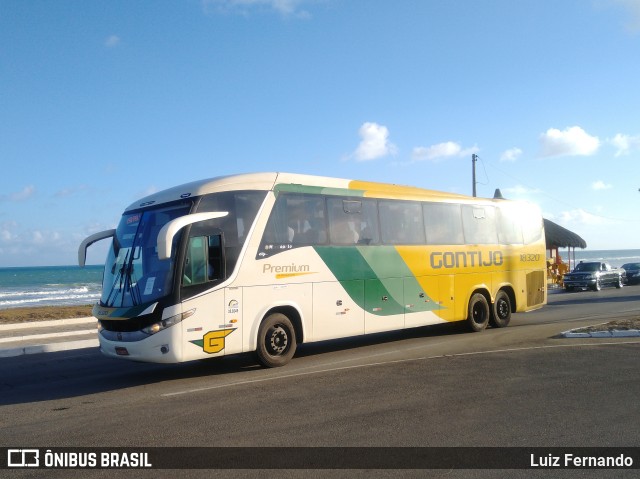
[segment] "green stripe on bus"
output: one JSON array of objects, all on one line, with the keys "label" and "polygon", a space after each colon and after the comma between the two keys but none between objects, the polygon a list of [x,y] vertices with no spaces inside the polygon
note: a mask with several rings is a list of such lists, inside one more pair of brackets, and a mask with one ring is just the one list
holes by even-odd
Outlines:
[{"label": "green stripe on bus", "polygon": [[[403,308],[406,313],[425,311],[430,311],[438,308],[437,302],[433,301],[423,290],[421,286],[401,256],[393,246],[363,246],[357,248],[360,252],[372,269],[374,273],[387,288],[390,292],[395,290],[396,292],[394,296],[399,303],[405,305]],[[398,291],[398,277],[403,279],[400,291]],[[408,302],[411,304],[410,308],[406,308]],[[423,297],[419,297],[422,292]]]},{"label": "green stripe on bus", "polygon": [[[437,304],[426,296],[419,301],[419,295],[422,291],[419,284],[393,246],[365,246],[359,247],[315,246],[316,251],[351,298],[358,306],[373,314],[382,316],[432,310],[437,308]],[[364,296],[362,289],[355,280],[364,280]],[[406,307],[405,298],[412,299],[410,308]]]}]

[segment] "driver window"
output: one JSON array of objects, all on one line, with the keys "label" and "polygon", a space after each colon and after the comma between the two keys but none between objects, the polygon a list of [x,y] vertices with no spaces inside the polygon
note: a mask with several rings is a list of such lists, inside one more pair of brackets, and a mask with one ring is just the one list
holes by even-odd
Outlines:
[{"label": "driver window", "polygon": [[222,246],[221,235],[213,235],[211,236],[199,236],[189,238],[189,242],[188,247],[183,274],[183,286],[190,286],[202,284],[209,282],[215,281],[223,277]]}]

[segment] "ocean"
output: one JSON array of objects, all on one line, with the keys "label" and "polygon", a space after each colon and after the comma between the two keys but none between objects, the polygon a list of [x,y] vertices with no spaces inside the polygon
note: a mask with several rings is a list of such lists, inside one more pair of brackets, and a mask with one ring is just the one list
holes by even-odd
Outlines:
[{"label": "ocean", "polygon": [[[103,265],[82,267],[74,266],[27,267],[0,268],[0,309],[6,309],[19,307],[85,305],[95,303],[100,300]],[[612,266],[619,267],[628,262],[640,262],[640,249],[620,250],[585,250],[575,249],[575,261],[608,261]],[[567,249],[560,249],[560,254],[563,261],[568,262]],[[573,268],[574,255],[572,253],[571,262]]]},{"label": "ocean", "polygon": [[[614,267],[621,267],[624,263],[640,262],[640,249],[612,250],[589,250],[575,249],[575,262],[586,261],[602,261],[610,263]],[[560,249],[560,255],[564,263],[568,261],[567,249]],[[574,255],[572,249],[571,260],[571,265],[573,269],[574,262],[573,264]]]},{"label": "ocean", "polygon": [[0,309],[6,309],[20,307],[59,306],[87,305],[95,303],[100,300],[102,275],[104,267],[101,265],[82,268],[75,266],[23,267],[0,268]]}]

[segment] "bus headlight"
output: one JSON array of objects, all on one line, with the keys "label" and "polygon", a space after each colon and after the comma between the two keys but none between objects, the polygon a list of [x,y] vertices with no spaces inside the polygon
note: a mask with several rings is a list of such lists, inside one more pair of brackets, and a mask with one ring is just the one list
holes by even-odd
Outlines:
[{"label": "bus headlight", "polygon": [[141,329],[146,334],[152,335],[157,333],[172,326],[181,322],[185,319],[191,316],[195,313],[195,308],[187,311],[160,321]]}]

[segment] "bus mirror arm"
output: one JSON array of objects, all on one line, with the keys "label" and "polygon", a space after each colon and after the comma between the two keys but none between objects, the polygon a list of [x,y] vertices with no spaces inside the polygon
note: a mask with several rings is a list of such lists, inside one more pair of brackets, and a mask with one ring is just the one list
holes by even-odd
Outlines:
[{"label": "bus mirror arm", "polygon": [[86,252],[88,247],[94,243],[103,239],[111,238],[115,235],[116,229],[110,229],[92,235],[83,240],[79,247],[78,252],[78,263],[80,267],[84,267],[86,260]]},{"label": "bus mirror arm", "polygon": [[165,260],[171,258],[171,250],[173,239],[180,229],[191,224],[199,222],[223,217],[228,215],[228,212],[203,212],[183,216],[170,221],[163,226],[159,232],[157,240],[158,260]]}]

